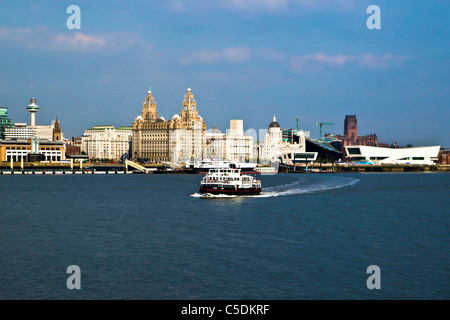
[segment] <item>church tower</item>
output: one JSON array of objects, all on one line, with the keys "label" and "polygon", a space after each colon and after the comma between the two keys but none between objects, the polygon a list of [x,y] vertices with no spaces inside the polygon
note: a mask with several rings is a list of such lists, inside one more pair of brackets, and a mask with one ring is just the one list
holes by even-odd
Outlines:
[{"label": "church tower", "polygon": [[61,141],[62,139],[62,134],[58,119],[56,116],[56,119],[53,130],[53,141]]},{"label": "church tower", "polygon": [[357,120],[356,115],[346,115],[346,117],[344,123],[344,136],[346,136],[350,141],[351,139],[351,144],[355,145],[358,137],[357,126]]},{"label": "church tower", "polygon": [[156,110],[156,104],[152,95],[151,88],[149,88],[147,95],[144,102],[143,103],[143,111],[141,115],[144,120],[156,121],[158,118],[158,114]]}]

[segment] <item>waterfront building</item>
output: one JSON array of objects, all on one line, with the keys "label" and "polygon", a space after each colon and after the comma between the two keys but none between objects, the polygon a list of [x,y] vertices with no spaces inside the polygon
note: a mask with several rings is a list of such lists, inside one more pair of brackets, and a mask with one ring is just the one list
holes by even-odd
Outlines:
[{"label": "waterfront building", "polygon": [[25,123],[15,123],[14,126],[5,129],[5,139],[9,140],[18,139],[29,139],[33,137],[34,135],[34,129],[30,127]]},{"label": "waterfront building", "polygon": [[69,155],[80,155],[81,153],[81,146],[79,145],[72,145],[66,144],[66,156]]},{"label": "waterfront building", "polygon": [[[124,158],[129,158],[131,146],[132,132],[132,127],[120,127],[116,128],[111,125],[101,125],[85,130],[81,139],[81,151],[88,155],[90,159],[95,159],[120,160]],[[72,151],[76,149],[69,149]]]},{"label": "waterfront building", "polygon": [[243,120],[230,120],[230,129],[225,133],[218,133],[213,127],[213,132],[206,132],[206,139],[205,158],[209,159],[234,161],[245,162],[251,162],[256,160],[254,144],[254,137],[244,134],[243,127]]},{"label": "waterfront building", "polygon": [[184,163],[188,160],[202,160],[204,155],[206,124],[203,119],[198,113],[195,99],[190,87],[188,88],[182,103],[180,115],[175,114],[170,121],[158,116],[155,100],[150,89],[148,90],[147,95],[143,103],[143,111],[135,120],[132,126],[132,158],[140,160],[153,162],[153,163],[166,161],[177,163]]},{"label": "waterfront building", "polygon": [[[282,129],[282,141],[288,142],[292,144],[298,142],[298,137],[297,132],[299,131],[298,129],[294,129],[290,128],[288,129]],[[302,131],[305,138],[310,138],[310,131],[307,131],[301,130]]]},{"label": "waterfront building", "polygon": [[65,141],[66,145],[66,157],[69,155],[80,155],[81,153],[81,148],[82,138],[80,137],[76,138],[74,137],[73,136],[71,140],[67,140]]},{"label": "waterfront building", "polygon": [[0,161],[11,161],[11,157],[14,162],[25,161],[30,161],[30,154],[38,155],[36,154],[42,155],[42,160],[49,161],[58,161],[65,160],[65,146],[63,141],[51,141],[45,140],[41,141],[35,137],[35,141],[33,145],[33,138],[27,139],[18,139],[0,140]]},{"label": "waterfront building", "polygon": [[438,155],[438,159],[437,163],[442,164],[450,164],[450,149],[446,148],[448,149],[441,149]]},{"label": "waterfront building", "polygon": [[295,152],[290,152],[292,153],[285,153],[281,155],[280,159],[280,163],[288,165],[305,164],[309,164],[313,163],[317,160],[318,152],[303,152],[299,153]]},{"label": "waterfront building", "polygon": [[345,146],[345,155],[347,160],[355,162],[364,162],[384,164],[404,164],[427,165],[433,165],[438,159],[440,148],[440,146],[419,147],[407,148],[385,148],[369,146]]},{"label": "waterfront building", "polygon": [[27,110],[31,113],[31,117],[30,121],[31,125],[27,125],[26,123],[17,123],[10,127],[5,129],[4,139],[28,139],[38,135],[40,141],[63,141],[64,139],[63,134],[60,127],[60,124],[57,118],[53,121],[51,125],[36,125],[36,114],[39,110],[39,107],[36,103],[36,98],[31,98],[30,103],[27,107]]},{"label": "waterfront building", "polygon": [[70,141],[69,139],[65,140],[66,146],[66,157],[69,155],[79,155],[81,154],[81,150],[82,138],[80,137],[72,137],[72,139]]},{"label": "waterfront building", "polygon": [[8,108],[4,107],[0,107],[0,139],[4,139],[5,137],[5,129],[11,127],[11,119],[8,118]]},{"label": "waterfront building", "polygon": [[[56,130],[56,136],[54,133],[56,121],[54,121],[51,125],[45,126],[30,126],[25,123],[15,123],[14,126],[5,129],[5,139],[26,139],[31,138],[34,136],[38,136],[41,141],[45,140],[50,141],[62,141],[63,139],[61,129],[58,122]],[[56,138],[57,140],[53,140]]]},{"label": "waterfront building", "polygon": [[327,163],[340,161],[343,159],[343,155],[341,151],[340,152],[341,146],[339,142],[337,145],[333,143],[338,141],[327,141],[321,138],[320,140],[311,138],[306,138],[306,152],[314,152],[318,154],[317,157],[318,161]]},{"label": "waterfront building", "polygon": [[252,162],[256,160],[256,157],[254,151],[254,137],[249,135],[245,135],[243,129],[243,120],[230,120],[230,128],[227,133],[225,137],[225,146],[226,160],[234,161],[247,162]]},{"label": "waterfront building", "polygon": [[226,157],[224,139],[226,135],[225,133],[217,132],[217,128],[213,128],[212,131],[205,133],[205,159],[225,160]]},{"label": "waterfront building", "polygon": [[258,145],[258,156],[260,162],[270,162],[279,161],[280,157],[284,154],[300,153],[305,152],[305,134],[301,129],[293,133],[296,137],[291,143],[288,139],[283,139],[283,131],[277,121],[274,115],[273,120],[270,124],[263,141]]}]

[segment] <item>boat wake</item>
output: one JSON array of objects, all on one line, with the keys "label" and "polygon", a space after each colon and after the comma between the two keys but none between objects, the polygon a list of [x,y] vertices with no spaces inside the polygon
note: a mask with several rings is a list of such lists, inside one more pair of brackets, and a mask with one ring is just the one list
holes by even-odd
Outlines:
[{"label": "boat wake", "polygon": [[191,195],[193,197],[209,199],[224,198],[245,198],[249,197],[254,198],[264,198],[271,197],[288,196],[312,193],[321,192],[329,190],[342,188],[356,184],[360,180],[358,179],[343,177],[333,177],[324,181],[311,182],[311,181],[306,182],[302,180],[298,180],[288,184],[278,186],[263,188],[261,194],[257,195],[227,195],[223,194],[219,195],[195,193]]}]

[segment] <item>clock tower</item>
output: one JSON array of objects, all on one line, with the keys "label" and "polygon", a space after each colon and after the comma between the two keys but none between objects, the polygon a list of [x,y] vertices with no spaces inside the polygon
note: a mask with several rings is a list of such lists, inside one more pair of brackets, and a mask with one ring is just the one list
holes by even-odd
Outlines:
[{"label": "clock tower", "polygon": [[142,115],[141,115],[144,120],[156,121],[158,118],[158,113],[156,110],[156,103],[153,96],[152,95],[151,88],[149,88],[147,95],[144,102],[143,103],[143,110]]},{"label": "clock tower", "polygon": [[182,109],[180,114],[182,123],[188,126],[190,125],[193,120],[197,120],[199,119],[198,114],[198,112],[196,108],[196,102],[192,93],[190,87],[188,87],[187,92],[182,103]]}]

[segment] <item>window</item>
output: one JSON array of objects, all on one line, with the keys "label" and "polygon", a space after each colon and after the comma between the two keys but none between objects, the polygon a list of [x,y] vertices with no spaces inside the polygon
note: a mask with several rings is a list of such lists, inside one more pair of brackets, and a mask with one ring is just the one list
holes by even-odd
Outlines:
[{"label": "window", "polygon": [[349,154],[355,155],[357,154],[361,154],[360,148],[347,148]]}]

